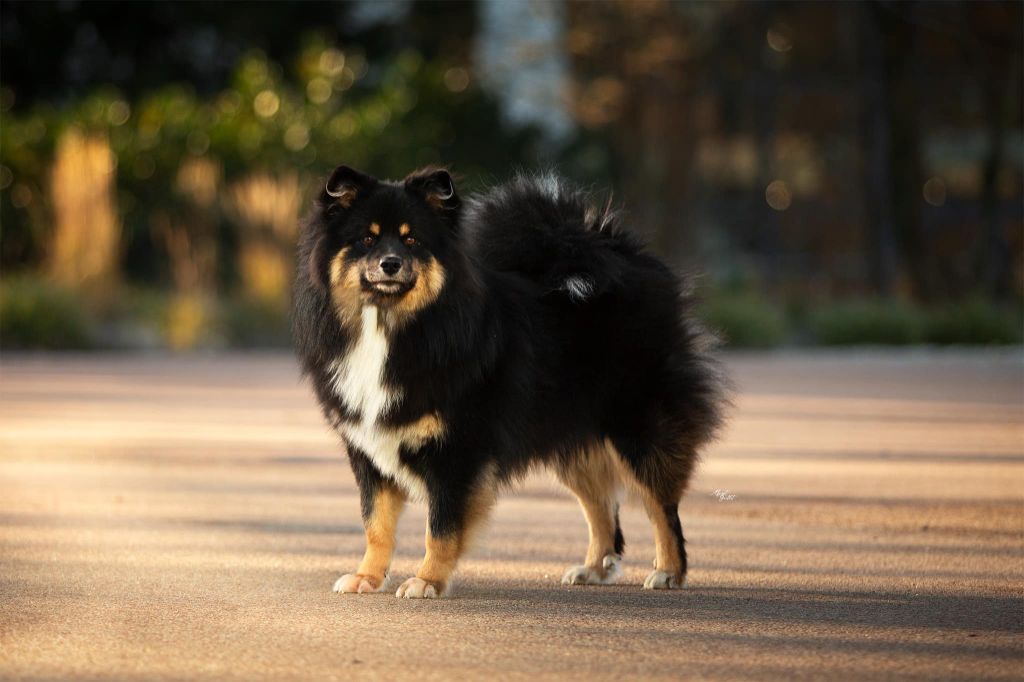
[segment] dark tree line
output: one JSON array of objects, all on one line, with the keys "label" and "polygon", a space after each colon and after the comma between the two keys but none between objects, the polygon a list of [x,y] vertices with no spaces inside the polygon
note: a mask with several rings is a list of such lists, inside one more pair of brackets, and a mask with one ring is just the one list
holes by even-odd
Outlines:
[{"label": "dark tree line", "polygon": [[[715,3],[696,5],[654,0],[647,2],[571,3],[572,49],[582,123],[607,131],[633,210],[655,235],[659,245],[683,263],[701,253],[694,232],[725,229],[730,236],[726,256],[751,255],[760,278],[772,287],[803,276],[805,289],[830,279],[832,287],[858,289],[886,296],[901,292],[924,301],[975,294],[1005,297],[1021,295],[1022,165],[1019,144],[1010,153],[1011,130],[1019,141],[1022,124],[1022,3],[1012,2]],[[776,178],[782,177],[779,139],[794,134],[813,140],[822,170],[816,191],[793,197],[788,210],[773,210],[761,193]],[[934,207],[923,198],[925,182],[945,169],[925,152],[936,137],[982,136],[985,149],[969,161],[980,182],[966,189],[940,177]],[[753,154],[752,169],[739,168],[732,177],[708,179],[695,155],[704,140],[721,143],[740,139]],[[859,264],[849,262],[853,249],[861,253]]]}]

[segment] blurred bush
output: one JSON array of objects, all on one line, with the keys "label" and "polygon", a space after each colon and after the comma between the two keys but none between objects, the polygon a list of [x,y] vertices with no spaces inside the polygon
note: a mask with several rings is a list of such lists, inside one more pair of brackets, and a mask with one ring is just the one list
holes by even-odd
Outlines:
[{"label": "blurred bush", "polygon": [[0,347],[7,349],[84,349],[94,346],[94,338],[90,320],[81,297],[71,290],[38,277],[5,278],[0,285]]},{"label": "blurred bush", "polygon": [[[256,49],[242,54],[226,87],[201,97],[188,85],[167,84],[131,97],[107,86],[56,107],[44,101],[22,109],[12,108],[13,94],[0,88],[3,124],[0,128],[0,265],[6,273],[44,272],[69,288],[83,287],[90,311],[99,318],[99,346],[157,342],[175,349],[227,343],[244,345],[285,344],[288,334],[286,315],[299,218],[319,177],[343,162],[385,177],[401,177],[415,165],[445,160],[470,177],[487,178],[535,144],[537,131],[504,124],[496,101],[478,86],[472,73],[447,55],[428,60],[416,49],[399,50],[371,64],[360,47],[338,48],[313,34],[290,63],[282,65]],[[165,293],[149,296],[144,318],[132,321],[136,306],[118,301],[140,289]],[[478,154],[478,139],[487,138],[489,154]],[[56,290],[38,281],[40,293]]]},{"label": "blurred bush", "polygon": [[220,324],[227,343],[234,347],[251,348],[274,347],[286,347],[291,344],[289,319],[285,307],[266,300],[241,297],[222,301],[220,317]]},{"label": "blurred bush", "polygon": [[1021,343],[1024,323],[1019,307],[1003,306],[984,300],[975,299],[962,302],[930,307],[895,301],[860,300],[832,302],[821,306],[809,314],[809,330],[813,341],[826,345],[902,345],[925,343],[944,345],[961,344],[977,345]]},{"label": "blurred bush", "polygon": [[1021,342],[1024,325],[1020,307],[1011,308],[980,299],[975,299],[961,303],[944,305],[930,312],[928,316],[924,340],[936,344],[1012,344]]},{"label": "blurred bush", "polygon": [[917,343],[923,340],[927,318],[923,311],[910,305],[895,301],[854,300],[831,303],[809,313],[809,327],[815,341],[825,345],[903,345]]},{"label": "blurred bush", "polygon": [[788,326],[784,313],[778,306],[751,292],[734,292],[724,291],[711,294],[699,307],[699,314],[711,330],[720,336],[727,347],[736,348],[772,348],[778,346],[786,339]]}]

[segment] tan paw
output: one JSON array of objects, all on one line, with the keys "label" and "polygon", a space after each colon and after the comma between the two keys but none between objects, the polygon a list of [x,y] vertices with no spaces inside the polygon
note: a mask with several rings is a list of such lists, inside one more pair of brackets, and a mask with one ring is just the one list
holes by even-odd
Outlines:
[{"label": "tan paw", "polygon": [[346,574],[339,578],[335,583],[333,587],[333,592],[344,593],[359,593],[357,594],[380,592],[383,588],[384,580],[372,576],[360,574]]},{"label": "tan paw", "polygon": [[654,570],[649,574],[644,583],[643,589],[678,589],[682,588],[685,582],[685,575],[658,570]]},{"label": "tan paw", "polygon": [[396,591],[396,597],[410,599],[431,599],[443,596],[444,590],[443,586],[431,581],[427,581],[417,577],[408,578]]},{"label": "tan paw", "polygon": [[621,556],[610,554],[604,557],[601,567],[583,565],[569,568],[562,578],[562,585],[586,585],[611,584],[617,581],[621,574]]}]

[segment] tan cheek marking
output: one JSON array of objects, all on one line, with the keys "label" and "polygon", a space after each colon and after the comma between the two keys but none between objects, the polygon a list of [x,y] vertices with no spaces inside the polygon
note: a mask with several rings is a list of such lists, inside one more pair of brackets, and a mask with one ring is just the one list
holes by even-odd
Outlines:
[{"label": "tan cheek marking", "polygon": [[411,314],[417,312],[431,303],[438,297],[445,283],[445,270],[436,259],[432,259],[425,267],[420,266],[416,286],[404,297],[399,306],[401,311],[406,314]]},{"label": "tan cheek marking", "polygon": [[381,228],[379,224],[374,222],[370,226],[370,231],[373,235],[378,236],[381,234]]},{"label": "tan cheek marking", "polygon": [[345,257],[349,250],[346,246],[335,256],[330,265],[331,294],[337,316],[343,325],[348,325],[358,320],[360,304],[360,283],[358,267],[354,263],[346,264]]},{"label": "tan cheek marking", "polygon": [[349,248],[347,246],[339,251],[331,262],[330,273],[330,279],[332,286],[337,286],[341,281],[343,277],[344,260]]},{"label": "tan cheek marking", "polygon": [[406,236],[411,232],[409,225],[406,223],[402,223],[399,228],[399,232],[400,236]]}]

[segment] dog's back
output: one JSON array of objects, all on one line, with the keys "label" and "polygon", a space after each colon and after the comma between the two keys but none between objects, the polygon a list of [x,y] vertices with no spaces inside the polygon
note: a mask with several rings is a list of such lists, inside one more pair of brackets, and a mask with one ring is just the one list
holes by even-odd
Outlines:
[{"label": "dog's back", "polygon": [[711,438],[720,421],[721,382],[716,365],[708,353],[711,340],[692,316],[692,298],[683,279],[650,254],[610,208],[596,209],[585,194],[549,176],[521,176],[470,201],[463,227],[467,247],[483,267],[524,278],[536,287],[535,294],[543,308],[544,336],[560,342],[561,382],[573,398],[569,404],[582,405],[594,413],[600,430],[623,450],[648,449],[694,451]]}]

